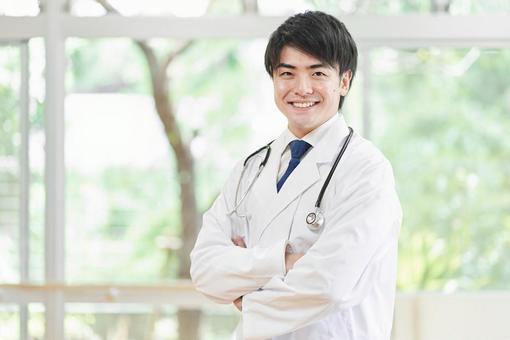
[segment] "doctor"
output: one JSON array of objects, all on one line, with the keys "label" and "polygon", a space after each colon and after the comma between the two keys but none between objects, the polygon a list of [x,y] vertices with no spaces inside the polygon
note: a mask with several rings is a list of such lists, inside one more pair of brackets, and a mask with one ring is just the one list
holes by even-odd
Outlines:
[{"label": "doctor", "polygon": [[349,129],[340,111],[356,71],[357,51],[355,43],[343,24],[335,18],[322,12],[306,12],[289,17],[271,36],[265,53],[265,67],[273,80],[275,104],[288,120],[288,126],[276,140],[236,166],[219,196],[203,217],[203,224],[191,256],[191,276],[196,289],[218,303],[233,303],[242,313],[241,321],[236,331],[236,339],[319,340],[390,340],[396,282],[397,242],[402,216],[390,163],[371,143]]}]

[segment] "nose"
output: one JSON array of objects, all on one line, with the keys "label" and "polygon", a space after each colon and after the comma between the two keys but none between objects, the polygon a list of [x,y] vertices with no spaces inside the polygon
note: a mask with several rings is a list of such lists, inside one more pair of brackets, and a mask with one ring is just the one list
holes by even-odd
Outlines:
[{"label": "nose", "polygon": [[313,90],[312,83],[308,76],[303,76],[296,78],[295,90],[295,94],[302,96],[308,95],[313,93]]}]

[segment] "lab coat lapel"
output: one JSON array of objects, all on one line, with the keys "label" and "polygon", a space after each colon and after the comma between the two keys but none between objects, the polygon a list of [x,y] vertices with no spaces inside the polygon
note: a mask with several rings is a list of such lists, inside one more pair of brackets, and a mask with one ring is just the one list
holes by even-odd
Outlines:
[{"label": "lab coat lapel", "polygon": [[319,171],[319,166],[323,163],[332,163],[348,133],[348,129],[342,116],[340,116],[337,122],[328,129],[326,133],[317,144],[302,160],[297,167],[286,180],[279,193],[276,192],[276,179],[278,171],[281,154],[285,148],[283,135],[276,141],[267,167],[264,171],[265,173],[260,182],[264,197],[267,198],[266,212],[267,212],[265,219],[262,219],[259,228],[258,240],[274,219],[279,214],[294,200],[309,188],[321,179],[321,175]]},{"label": "lab coat lapel", "polygon": [[[275,197],[267,206],[268,212],[265,219],[262,219],[257,237],[259,241],[263,234],[277,216],[284,211],[287,206],[304,191],[321,179],[320,177],[315,157],[316,152],[312,149],[289,176],[279,192]],[[272,183],[276,191],[276,178]],[[275,171],[275,178],[277,174]]]},{"label": "lab coat lapel", "polygon": [[284,132],[271,145],[271,153],[268,161],[254,187],[253,191],[256,196],[255,202],[255,210],[257,214],[261,214],[260,222],[256,224],[255,235],[258,240],[258,236],[269,220],[272,220],[274,212],[275,202],[277,198],[276,181],[280,163],[281,155],[286,146],[285,143],[286,140]]},{"label": "lab coat lapel", "polygon": [[317,152],[316,157],[316,161],[318,164],[329,163],[332,165],[338,154],[349,133],[348,127],[342,115],[340,115],[335,123],[328,130],[324,136],[319,142],[315,148]]}]

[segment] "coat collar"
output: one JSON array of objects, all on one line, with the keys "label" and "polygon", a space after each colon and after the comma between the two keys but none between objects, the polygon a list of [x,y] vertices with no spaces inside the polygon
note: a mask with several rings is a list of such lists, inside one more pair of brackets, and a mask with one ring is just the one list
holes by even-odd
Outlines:
[{"label": "coat collar", "polygon": [[[334,114],[330,119],[314,130],[310,132],[301,138],[296,137],[288,128],[283,134],[286,139],[285,143],[287,146],[292,140],[300,139],[307,142],[313,147],[315,147],[325,135],[326,133],[333,125],[338,124],[339,120],[344,119],[338,114]],[[284,149],[288,149],[288,146],[287,147]]]},{"label": "coat collar", "polygon": [[278,214],[282,212],[289,204],[305,191],[321,179],[318,167],[322,163],[332,163],[339,151],[341,146],[349,132],[343,116],[339,116],[334,123],[329,126],[317,143],[302,160],[299,165],[288,178],[278,194],[276,190],[277,176],[280,163],[281,155],[288,143],[286,131],[281,134],[279,138],[274,141],[271,146],[271,153],[267,164],[253,190],[259,194],[264,203],[265,216],[261,221],[259,228],[258,238],[260,238],[265,230]]}]

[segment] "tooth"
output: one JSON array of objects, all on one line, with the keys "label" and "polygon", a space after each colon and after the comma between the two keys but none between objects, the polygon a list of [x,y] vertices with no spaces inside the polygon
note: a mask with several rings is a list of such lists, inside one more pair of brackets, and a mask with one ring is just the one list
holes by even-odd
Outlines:
[{"label": "tooth", "polygon": [[295,106],[301,108],[305,108],[310,107],[314,105],[314,102],[304,102],[300,103],[296,102],[292,104]]}]

